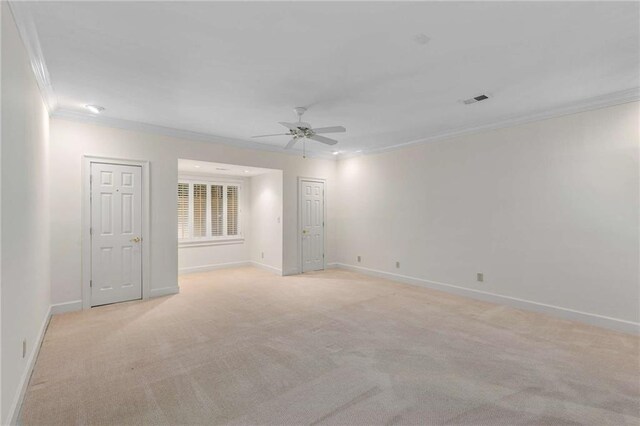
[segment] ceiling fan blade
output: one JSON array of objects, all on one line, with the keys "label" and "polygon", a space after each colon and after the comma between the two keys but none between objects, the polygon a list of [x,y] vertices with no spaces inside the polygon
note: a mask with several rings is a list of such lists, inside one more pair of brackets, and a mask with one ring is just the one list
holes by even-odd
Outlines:
[{"label": "ceiling fan blade", "polygon": [[278,122],[283,126],[288,128],[291,130],[296,130],[298,126],[298,123],[292,123],[282,122]]},{"label": "ceiling fan blade", "polygon": [[263,135],[251,136],[251,138],[271,137],[274,136],[291,135],[288,133],[284,133],[286,134],[273,134]]},{"label": "ceiling fan blade", "polygon": [[346,128],[342,126],[332,126],[330,127],[325,127],[314,129],[312,129],[314,133],[318,134],[321,133],[339,133],[346,132]]},{"label": "ceiling fan blade", "polygon": [[288,143],[284,148],[284,149],[288,149],[292,148],[295,143],[296,143],[297,139],[293,138],[295,139],[291,139]]},{"label": "ceiling fan blade", "polygon": [[313,135],[308,138],[312,140],[313,140],[326,144],[330,145],[334,145],[338,143],[338,141],[322,136],[317,135]]}]

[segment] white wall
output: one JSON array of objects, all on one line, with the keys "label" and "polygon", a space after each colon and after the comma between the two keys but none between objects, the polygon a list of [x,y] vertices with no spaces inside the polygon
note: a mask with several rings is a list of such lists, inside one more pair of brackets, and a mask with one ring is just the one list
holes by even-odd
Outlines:
[{"label": "white wall", "polygon": [[[2,2],[1,51],[2,60],[1,79],[2,93],[1,120],[2,156],[1,161],[2,205],[1,228],[2,237],[1,248],[2,262],[1,281],[2,286],[1,327],[1,390],[0,421],[5,424],[11,421],[18,398],[26,382],[39,340],[48,319],[50,296],[48,167],[48,150],[49,118],[32,71],[29,60],[6,2]],[[22,353],[23,338],[27,340],[27,353],[23,359]]]},{"label": "white wall", "polygon": [[283,264],[285,274],[297,271],[298,260],[297,221],[297,176],[327,178],[328,238],[327,255],[329,260],[335,259],[334,231],[332,218],[335,204],[334,179],[336,161],[317,159],[303,159],[298,156],[234,148],[228,145],[199,142],[160,135],[120,129],[54,118],[51,122],[51,155],[52,295],[52,302],[56,304],[81,300],[81,173],[82,155],[89,155],[146,160],[150,160],[151,188],[151,292],[157,294],[175,289],[177,284],[178,265],[177,246],[176,184],[178,176],[178,158],[227,163],[283,170]]},{"label": "white wall", "polygon": [[[3,130],[2,121],[2,101],[0,101],[0,422],[2,422],[5,416],[2,407],[2,395],[3,397],[2,389],[3,385],[2,366],[2,318],[2,240],[1,224],[2,220],[2,180],[1,176],[2,162],[2,128]],[[2,88],[2,57],[4,56],[1,50],[2,40],[4,38],[0,26],[0,95],[3,93]],[[4,15],[6,6],[3,3],[0,7],[0,25],[5,26],[2,20]]]},{"label": "white wall", "polygon": [[185,273],[200,272],[227,267],[238,266],[249,263],[249,247],[250,241],[246,238],[241,242],[228,242],[197,246],[193,245],[183,246],[179,247],[179,273]]},{"label": "white wall", "polygon": [[[251,177],[251,234],[250,255],[251,261],[255,264],[278,272],[282,270],[282,217],[283,213],[282,208],[282,172],[277,171]],[[291,218],[297,224],[297,217]]]},{"label": "white wall", "polygon": [[[400,275],[402,280],[474,295],[464,289],[484,292],[564,308],[554,313],[573,315],[570,310],[581,311],[575,317],[598,324],[628,329],[640,323],[639,264],[639,104],[636,102],[483,133],[414,146],[386,153],[347,159],[339,162],[337,180],[340,184],[339,205],[337,210],[339,263]],[[485,283],[476,282],[476,272],[485,273]],[[530,304],[530,308],[547,308]],[[508,303],[519,301],[499,299]]]},{"label": "white wall", "polygon": [[197,179],[227,181],[231,179],[242,182],[239,207],[241,212],[240,223],[243,240],[239,241],[213,242],[201,244],[180,244],[178,251],[178,261],[179,273],[186,273],[204,271],[241,264],[246,264],[250,261],[251,227],[251,179],[245,178],[225,176],[205,175],[196,176],[190,175],[183,175],[179,173],[179,176],[184,176],[187,180],[193,178]]}]

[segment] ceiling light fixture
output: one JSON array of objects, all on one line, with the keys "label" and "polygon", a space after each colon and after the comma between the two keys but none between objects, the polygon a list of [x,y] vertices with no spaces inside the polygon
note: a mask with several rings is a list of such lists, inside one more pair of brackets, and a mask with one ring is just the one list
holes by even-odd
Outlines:
[{"label": "ceiling light fixture", "polygon": [[244,170],[244,173],[249,173],[249,170]]},{"label": "ceiling light fixture", "polygon": [[85,108],[89,110],[91,112],[95,114],[98,114],[105,110],[105,108],[100,106],[94,105],[85,105]]},{"label": "ceiling light fixture", "polygon": [[202,166],[198,165],[194,165],[195,168],[199,168]]},{"label": "ceiling light fixture", "polygon": [[337,155],[341,152],[339,151],[335,151],[334,150],[333,155]]}]

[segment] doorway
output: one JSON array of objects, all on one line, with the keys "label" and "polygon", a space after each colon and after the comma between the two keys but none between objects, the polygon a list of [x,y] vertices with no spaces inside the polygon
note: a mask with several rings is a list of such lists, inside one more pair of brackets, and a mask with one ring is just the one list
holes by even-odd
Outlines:
[{"label": "doorway", "polygon": [[265,168],[249,165],[222,163],[188,159],[178,159],[177,202],[178,274],[200,273],[216,269],[242,267],[250,265],[282,275],[283,253],[283,174],[282,170]]},{"label": "doorway", "polygon": [[323,179],[299,178],[299,227],[299,232],[301,252],[301,272],[305,272],[321,270],[325,269],[324,261],[325,257],[324,249],[325,209],[325,183]]},{"label": "doorway", "polygon": [[105,160],[85,158],[86,185],[85,190],[85,237],[83,241],[83,307],[87,308],[114,303],[140,299],[146,296],[144,289],[143,271],[146,258],[148,256],[146,234],[148,203],[147,195],[148,175],[146,162]]}]

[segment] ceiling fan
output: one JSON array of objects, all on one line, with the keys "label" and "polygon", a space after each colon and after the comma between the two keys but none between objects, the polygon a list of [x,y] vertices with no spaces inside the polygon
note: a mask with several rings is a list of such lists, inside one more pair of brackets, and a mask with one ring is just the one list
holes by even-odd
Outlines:
[{"label": "ceiling fan", "polygon": [[278,123],[290,130],[286,133],[252,136],[252,138],[256,138],[278,136],[290,136],[292,138],[283,149],[291,149],[299,139],[302,139],[303,145],[303,154],[306,158],[305,152],[305,142],[307,139],[323,143],[329,145],[335,145],[338,141],[336,140],[319,135],[319,134],[334,133],[339,133],[346,132],[346,128],[342,126],[335,126],[318,128],[314,128],[308,123],[301,121],[303,114],[308,110],[304,107],[296,107],[294,110],[298,116],[298,123],[280,122]]}]

